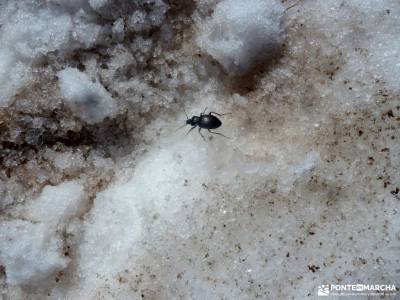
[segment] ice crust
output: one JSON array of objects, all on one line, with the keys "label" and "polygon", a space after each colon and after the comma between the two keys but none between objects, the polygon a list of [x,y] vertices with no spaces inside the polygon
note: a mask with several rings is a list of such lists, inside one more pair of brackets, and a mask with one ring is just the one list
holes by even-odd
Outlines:
[{"label": "ice crust", "polygon": [[[400,5],[396,0],[340,1],[215,0],[189,1],[138,0],[10,1],[0,2],[0,263],[1,293],[10,299],[306,299],[315,297],[318,285],[326,283],[392,283],[398,285],[400,235],[399,202],[400,158],[399,137],[399,52]],[[221,113],[222,126],[216,130],[230,138],[213,135],[204,130],[205,143],[196,130],[185,136],[187,128],[176,131],[189,116],[198,115],[205,109]]]}]

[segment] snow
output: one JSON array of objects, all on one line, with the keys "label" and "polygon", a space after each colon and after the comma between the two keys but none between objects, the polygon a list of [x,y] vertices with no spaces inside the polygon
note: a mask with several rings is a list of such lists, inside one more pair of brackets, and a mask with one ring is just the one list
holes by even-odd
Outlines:
[{"label": "snow", "polygon": [[113,38],[117,41],[119,42],[123,41],[125,32],[124,31],[124,23],[123,19],[119,19],[114,22],[112,29]]},{"label": "snow", "polygon": [[29,219],[38,222],[44,222],[49,223],[53,228],[53,226],[57,227],[58,224],[75,215],[82,209],[84,197],[85,196],[83,187],[78,181],[66,181],[57,186],[45,186],[42,191],[39,198],[34,201],[28,209],[28,213]]},{"label": "snow", "polygon": [[74,68],[66,68],[58,73],[60,89],[61,94],[66,101],[67,104],[76,115],[88,123],[95,123],[103,121],[106,117],[111,118],[115,117],[118,111],[118,107],[116,101],[111,96],[109,92],[98,82],[94,82],[84,73]]},{"label": "snow", "polygon": [[[63,6],[54,6],[50,4],[44,7],[36,4],[29,5],[27,1],[7,1],[2,4],[2,10],[0,14],[0,21],[2,25],[0,29],[0,43],[1,45],[0,58],[2,89],[6,91],[0,96],[0,106],[6,106],[10,102],[10,98],[20,89],[29,82],[30,77],[28,75],[32,65],[36,63],[46,55],[51,52],[58,51],[65,53],[69,53],[77,48],[84,47],[89,48],[96,44],[101,33],[101,26],[95,24],[83,18],[84,12],[80,11],[75,14],[71,12]],[[82,0],[69,3],[75,8],[84,7]],[[4,74],[12,74],[12,76],[7,76]],[[63,5],[69,6],[63,1]]]},{"label": "snow", "polygon": [[85,197],[82,185],[76,181],[65,182],[57,186],[46,186],[38,198],[33,200],[26,208],[27,212],[25,220],[5,220],[0,222],[2,230],[0,234],[0,243],[1,247],[0,258],[0,263],[5,266],[7,273],[7,283],[15,285],[45,285],[49,278],[66,267],[69,261],[62,253],[63,243],[60,234],[57,230],[62,230],[65,226],[65,221],[69,218],[74,217],[79,210],[82,209],[84,197]]},{"label": "snow", "polygon": [[7,49],[1,49],[0,54],[0,88],[2,92],[0,95],[0,107],[4,107],[8,106],[9,100],[14,94],[16,90],[22,87],[25,83],[29,81],[30,70],[25,64],[18,61],[13,53]]},{"label": "snow", "polygon": [[264,63],[273,56],[279,47],[282,40],[282,20],[284,9],[280,1],[275,0],[271,1],[255,0],[246,1],[236,0],[225,0],[218,3],[212,15],[206,24],[201,24],[198,41],[200,47],[220,63],[229,74],[234,75],[239,75],[247,73],[253,69],[256,65]]},{"label": "snow", "polygon": [[72,169],[78,169],[84,166],[84,159],[81,153],[76,153],[66,152],[68,153],[63,153],[56,156],[54,162],[55,166],[61,170]]},{"label": "snow", "polygon": [[94,10],[99,9],[106,5],[108,2],[108,0],[89,0],[89,3],[90,5]]},{"label": "snow", "polygon": [[31,222],[20,220],[15,220],[11,221],[1,222],[2,232],[0,236],[0,242],[2,246],[2,251],[0,255],[0,260],[7,270],[7,283],[15,285],[40,285],[49,280],[50,276],[66,267],[68,260],[63,257],[60,252],[62,245],[61,240],[48,231],[50,230],[46,224],[32,224]]}]

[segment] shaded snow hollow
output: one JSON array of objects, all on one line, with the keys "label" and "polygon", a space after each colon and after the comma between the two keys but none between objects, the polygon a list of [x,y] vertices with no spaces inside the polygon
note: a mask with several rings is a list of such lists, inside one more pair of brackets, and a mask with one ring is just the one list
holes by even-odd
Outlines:
[{"label": "shaded snow hollow", "polygon": [[62,96],[66,101],[66,103],[74,113],[88,123],[95,123],[103,121],[105,117],[114,118],[117,112],[117,106],[116,102],[104,88],[102,85],[97,82],[92,82],[85,73],[79,71],[79,70],[71,68],[67,68],[58,73],[60,91]]},{"label": "shaded snow hollow", "polygon": [[255,0],[246,1],[236,0],[226,0],[218,3],[210,18],[206,22],[199,25],[200,34],[198,40],[199,45],[208,53],[221,64],[228,73],[240,75],[249,72],[258,64],[262,64],[274,55],[282,42],[282,20],[284,8],[280,1],[275,0],[271,1]]},{"label": "shaded snow hollow", "polygon": [[[0,2],[0,263],[1,293],[11,299],[307,299],[315,297],[320,284],[399,284],[400,223],[398,219],[400,187],[399,127],[400,105],[398,98],[400,4],[396,0],[341,1],[215,0],[185,1],[138,0],[10,1]],[[185,110],[191,117],[206,109],[227,114],[221,117],[223,125],[217,130],[230,138],[205,133],[206,143],[195,130],[185,137],[185,129],[175,130],[186,121]]]}]

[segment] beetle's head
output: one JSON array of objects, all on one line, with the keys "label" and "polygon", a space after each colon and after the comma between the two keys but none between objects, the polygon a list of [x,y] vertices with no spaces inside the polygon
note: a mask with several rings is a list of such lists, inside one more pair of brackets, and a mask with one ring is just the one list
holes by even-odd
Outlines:
[{"label": "beetle's head", "polygon": [[197,125],[199,121],[199,117],[197,116],[193,116],[192,118],[188,119],[187,118],[186,124],[188,125],[195,126]]}]

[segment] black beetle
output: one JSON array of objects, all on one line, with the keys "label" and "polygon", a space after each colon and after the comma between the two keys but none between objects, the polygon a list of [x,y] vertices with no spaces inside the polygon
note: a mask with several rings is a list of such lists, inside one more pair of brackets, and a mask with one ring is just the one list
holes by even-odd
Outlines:
[{"label": "black beetle", "polygon": [[182,126],[191,125],[192,126],[187,133],[188,135],[194,128],[199,127],[199,133],[203,139],[204,141],[205,139],[202,133],[201,134],[201,129],[207,129],[210,133],[219,135],[228,138],[228,137],[220,133],[215,132],[211,131],[211,129],[215,129],[221,126],[222,122],[214,115],[220,116],[227,115],[225,114],[221,114],[214,112],[210,112],[206,115],[205,113],[207,109],[206,107],[203,112],[198,116],[193,116],[189,118],[186,112],[185,110],[185,112],[187,119],[185,125]]}]

